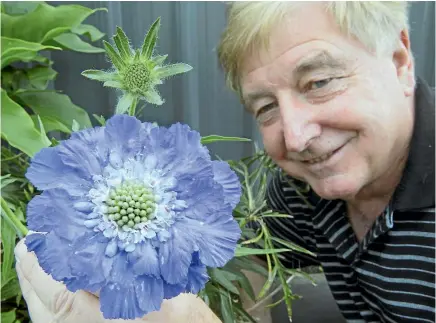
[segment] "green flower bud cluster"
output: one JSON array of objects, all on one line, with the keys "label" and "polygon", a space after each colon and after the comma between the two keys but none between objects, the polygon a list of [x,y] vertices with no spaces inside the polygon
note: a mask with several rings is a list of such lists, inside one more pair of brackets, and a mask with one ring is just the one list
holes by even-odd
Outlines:
[{"label": "green flower bud cluster", "polygon": [[144,62],[134,62],[127,66],[123,74],[123,79],[122,83],[127,90],[131,92],[136,94],[140,94],[145,91],[150,87],[150,73],[149,69]]},{"label": "green flower bud cluster", "polygon": [[120,228],[126,229],[129,228],[138,228],[138,224],[142,223],[154,218],[154,212],[156,207],[155,198],[151,190],[143,186],[135,184],[126,183],[112,190],[109,195],[106,201],[108,218],[116,222]]}]

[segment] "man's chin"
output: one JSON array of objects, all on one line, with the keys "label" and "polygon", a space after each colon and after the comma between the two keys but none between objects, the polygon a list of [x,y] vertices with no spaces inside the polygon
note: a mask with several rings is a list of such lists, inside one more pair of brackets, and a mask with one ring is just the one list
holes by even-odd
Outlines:
[{"label": "man's chin", "polygon": [[312,182],[308,182],[317,195],[324,199],[331,200],[338,200],[336,199],[345,200],[349,200],[356,196],[360,189],[359,182],[355,180],[353,181],[347,180],[346,178],[338,179],[339,178],[333,179],[327,178],[329,179],[325,179]]}]

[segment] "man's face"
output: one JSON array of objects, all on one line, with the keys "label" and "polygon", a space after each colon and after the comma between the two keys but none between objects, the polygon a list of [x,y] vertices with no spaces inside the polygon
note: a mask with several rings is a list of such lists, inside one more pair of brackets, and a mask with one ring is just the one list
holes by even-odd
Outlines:
[{"label": "man's face", "polygon": [[307,181],[320,196],[329,199],[341,198],[348,199],[353,197],[369,184],[388,173],[404,154],[413,122],[413,110],[411,106],[414,85],[412,64],[408,51],[407,34],[402,45],[403,49],[380,57],[373,55],[359,42],[346,38],[321,4],[305,4],[297,9],[289,19],[276,27],[271,35],[269,48],[253,54],[245,62],[241,79],[242,94],[245,105],[257,118],[267,154],[289,175]]}]

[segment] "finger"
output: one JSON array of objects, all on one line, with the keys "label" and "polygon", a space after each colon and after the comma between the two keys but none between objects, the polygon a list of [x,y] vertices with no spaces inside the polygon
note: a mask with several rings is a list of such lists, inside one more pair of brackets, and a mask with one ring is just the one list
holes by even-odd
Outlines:
[{"label": "finger", "polygon": [[[84,291],[80,291],[73,293],[67,290],[64,284],[53,279],[47,274],[42,269],[39,265],[35,254],[27,252],[27,249],[23,240],[17,244],[15,251],[17,266],[21,271],[21,275],[28,283],[25,288],[28,295],[34,300],[34,297],[38,298],[45,307],[52,313],[54,322],[71,323],[81,322],[98,323],[103,322],[103,317],[100,311],[100,306],[98,298],[91,294]],[[32,292],[36,295],[32,297]]]},{"label": "finger", "polygon": [[22,290],[23,298],[25,299],[30,318],[31,318],[32,322],[37,323],[45,323],[53,321],[53,317],[52,313],[48,310],[38,297],[34,291],[31,285],[25,277],[24,277],[20,266],[16,266],[16,270],[21,290]]}]

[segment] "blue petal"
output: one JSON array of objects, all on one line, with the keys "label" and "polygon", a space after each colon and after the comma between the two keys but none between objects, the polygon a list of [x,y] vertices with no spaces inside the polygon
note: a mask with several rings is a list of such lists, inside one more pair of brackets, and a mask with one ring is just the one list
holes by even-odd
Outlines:
[{"label": "blue petal", "polygon": [[40,195],[35,197],[29,202],[27,210],[27,220],[28,228],[34,231],[43,232],[48,232],[53,231],[64,238],[71,241],[84,234],[89,229],[85,229],[84,222],[87,218],[86,214],[75,210],[73,205],[77,200],[69,195],[65,190],[59,189],[51,189],[45,191]]},{"label": "blue petal", "polygon": [[193,219],[186,217],[173,224],[180,231],[189,233],[184,237],[193,242],[198,249],[201,262],[207,266],[214,267],[220,267],[225,265],[234,255],[237,242],[240,237],[241,231],[238,224],[232,216],[232,208],[228,205],[224,205],[221,209],[217,209],[215,213],[208,214],[200,221],[197,219]]},{"label": "blue petal", "polygon": [[188,274],[188,282],[186,288],[186,292],[196,294],[204,288],[206,283],[209,279],[206,266],[199,261],[199,257],[197,251],[193,256],[193,260],[189,269]]},{"label": "blue petal", "polygon": [[130,154],[135,154],[139,152],[141,148],[143,143],[138,140],[142,127],[141,122],[137,118],[123,114],[118,114],[107,120],[105,128],[105,132],[106,142],[111,143],[111,147],[117,151],[120,155],[125,157]]},{"label": "blue petal", "polygon": [[214,180],[220,184],[223,188],[224,192],[224,198],[226,202],[230,204],[234,209],[239,202],[241,194],[241,187],[239,179],[235,172],[231,169],[228,163],[223,161],[213,161],[212,163],[214,175]]},{"label": "blue petal", "polygon": [[164,295],[163,284],[162,280],[145,276],[140,276],[135,284],[135,289],[139,305],[140,308],[146,313],[160,310]]},{"label": "blue petal", "polygon": [[157,256],[157,252],[155,248],[151,244],[148,240],[139,244],[136,244],[135,250],[128,254],[127,257],[128,261],[132,264],[132,268],[136,275],[151,275],[156,277],[160,277],[160,271],[159,264]]},{"label": "blue petal", "polygon": [[185,292],[185,285],[187,284],[169,284],[164,281],[163,284],[164,295],[164,299],[170,299],[175,297],[184,292]]},{"label": "blue petal", "polygon": [[60,149],[60,146],[55,147],[43,148],[37,153],[31,161],[30,165],[27,170],[25,176],[30,182],[40,190],[44,190],[54,188],[66,188],[77,193],[75,195],[89,191],[91,185],[84,179],[72,168],[64,164],[59,153]]},{"label": "blue petal", "polygon": [[134,284],[110,283],[102,288],[100,292],[100,309],[105,319],[123,319],[127,320],[141,317],[145,315],[145,312],[140,308]]},{"label": "blue petal", "polygon": [[193,245],[187,237],[191,233],[183,228],[183,231],[179,230],[173,226],[171,230],[171,238],[160,246],[159,255],[161,274],[165,281],[171,284],[177,284],[181,283],[186,279],[191,261],[193,249]]},{"label": "blue petal", "polygon": [[104,127],[93,127],[95,128],[90,128],[75,132],[71,134],[70,138],[81,142],[91,150],[98,160],[103,167],[107,165],[108,155],[111,147],[111,143],[106,141]]}]

